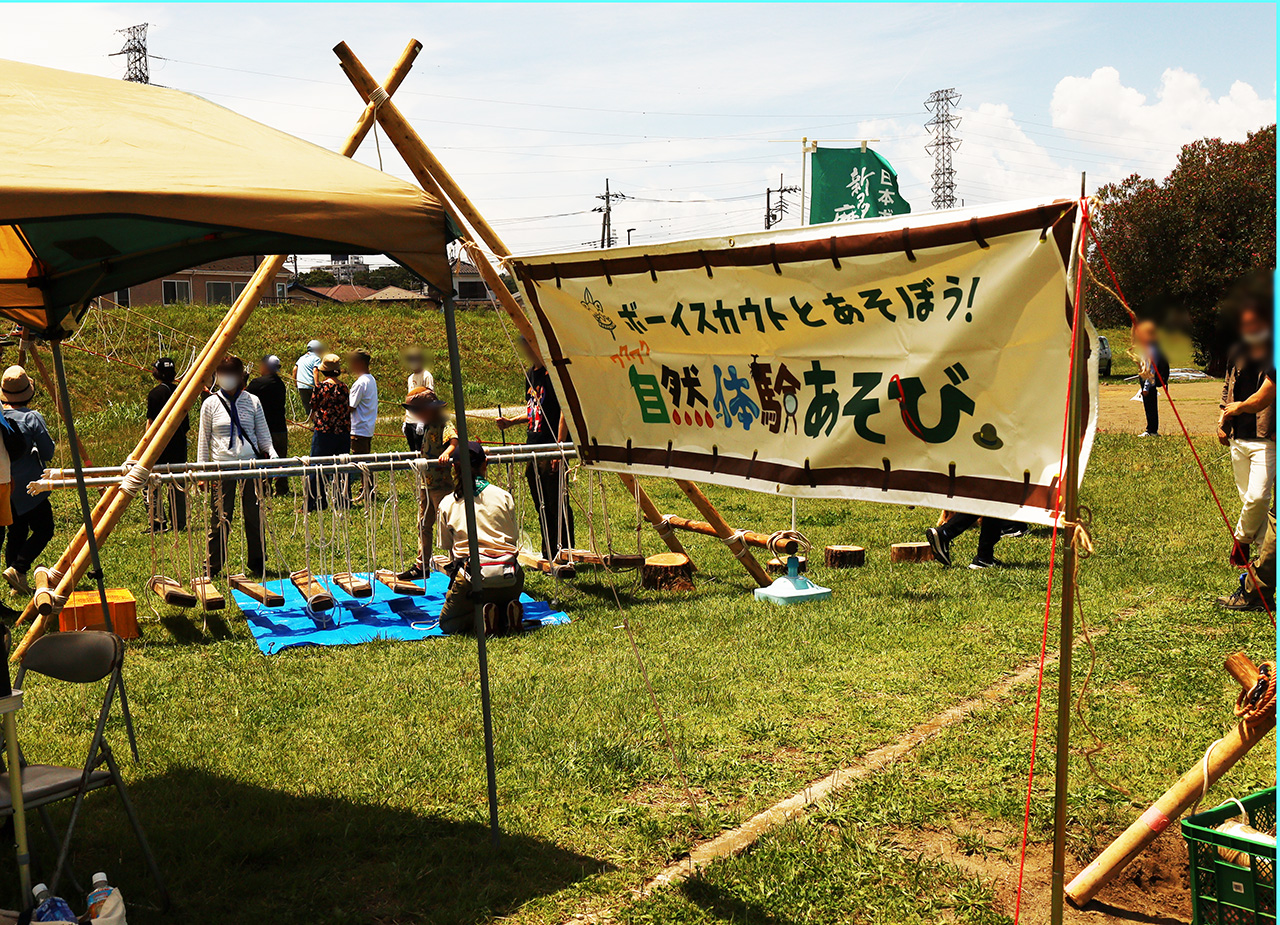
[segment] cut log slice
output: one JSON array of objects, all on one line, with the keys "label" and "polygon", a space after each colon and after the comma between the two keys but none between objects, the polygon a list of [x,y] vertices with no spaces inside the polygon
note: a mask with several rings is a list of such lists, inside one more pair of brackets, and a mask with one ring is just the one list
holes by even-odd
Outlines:
[{"label": "cut log slice", "polygon": [[[788,572],[788,559],[781,557],[775,557],[770,559],[766,563],[766,567],[770,574],[777,575],[786,575]],[[798,573],[805,573],[807,570],[807,557],[802,556],[798,556]]]},{"label": "cut log slice", "polygon": [[252,580],[246,575],[231,575],[228,580],[232,587],[249,597],[268,607],[282,607],[285,601],[283,594],[278,591],[272,590],[263,584]]},{"label": "cut log slice", "polygon": [[226,605],[225,597],[217,588],[211,580],[206,578],[201,578],[193,580],[192,589],[203,610],[209,612],[223,610]]},{"label": "cut log slice", "polygon": [[[148,587],[167,604],[178,607],[187,608],[195,607],[199,602],[195,594],[185,588],[176,580],[162,576],[153,576],[148,583]],[[37,588],[36,597],[38,598],[41,592]]]},{"label": "cut log slice", "polygon": [[304,569],[291,573],[290,579],[305,599],[308,609],[314,612],[320,612],[330,609],[334,606],[334,600],[327,588],[314,578],[308,570]]},{"label": "cut log slice", "polygon": [[333,580],[349,595],[356,598],[367,598],[373,596],[372,584],[367,580],[351,573],[337,573],[333,575]]},{"label": "cut log slice", "polygon": [[694,586],[692,580],[693,568],[688,555],[668,552],[647,557],[641,570],[641,583],[644,588],[652,590],[683,591],[692,590]]},{"label": "cut log slice", "polygon": [[934,556],[928,542],[912,542],[910,543],[900,543],[892,544],[890,548],[890,562],[927,562],[934,561]]},{"label": "cut log slice", "polygon": [[385,569],[381,569],[374,572],[374,577],[397,594],[411,596],[424,594],[425,592],[422,586],[406,580],[400,579],[396,573]]},{"label": "cut log slice", "polygon": [[830,568],[846,568],[863,566],[865,562],[865,548],[852,545],[827,545],[824,551],[824,557],[825,565]]}]

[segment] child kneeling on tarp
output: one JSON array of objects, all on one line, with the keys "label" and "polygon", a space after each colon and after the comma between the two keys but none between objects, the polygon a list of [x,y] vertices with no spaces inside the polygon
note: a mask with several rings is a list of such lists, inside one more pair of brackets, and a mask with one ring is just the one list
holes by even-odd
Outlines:
[{"label": "child kneeling on tarp", "polygon": [[[518,629],[523,621],[523,610],[519,600],[524,584],[524,573],[517,560],[517,529],[514,500],[509,492],[487,481],[487,459],[483,446],[473,441],[468,444],[470,463],[475,485],[475,514],[477,542],[481,564],[481,591],[486,635],[505,629]],[[451,580],[438,624],[444,633],[473,633],[475,604],[469,570],[470,547],[461,474],[459,470],[456,474],[457,489],[440,501],[439,522],[441,544],[451,558],[445,569]]]}]

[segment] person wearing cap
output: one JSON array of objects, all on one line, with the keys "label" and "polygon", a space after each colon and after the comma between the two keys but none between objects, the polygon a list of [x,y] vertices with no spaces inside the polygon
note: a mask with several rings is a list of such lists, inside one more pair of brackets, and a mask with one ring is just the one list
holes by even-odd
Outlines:
[{"label": "person wearing cap", "polygon": [[317,384],[316,371],[324,355],[324,344],[318,340],[311,340],[307,345],[307,350],[297,360],[291,374],[294,379],[305,412],[309,415],[311,411],[311,405],[313,394]]},{"label": "person wearing cap", "polygon": [[30,449],[24,456],[12,460],[11,470],[14,487],[11,493],[12,524],[8,529],[5,550],[6,567],[2,576],[15,593],[31,594],[32,590],[27,580],[28,571],[54,536],[55,526],[51,503],[47,492],[32,496],[27,490],[27,485],[41,476],[43,470],[53,459],[55,445],[44,418],[39,411],[28,407],[34,395],[34,387],[24,367],[15,365],[6,369],[0,382],[0,396],[3,400],[5,420],[24,437]]},{"label": "person wearing cap", "polygon": [[[402,360],[407,373],[406,395],[410,395],[419,389],[434,391],[434,379],[430,371],[426,369],[423,352],[418,348],[410,348],[403,353]],[[403,429],[408,449],[413,452],[421,451],[424,436],[422,426],[407,409],[406,410]]]},{"label": "person wearing cap", "polygon": [[427,572],[427,560],[433,547],[432,536],[441,502],[454,488],[450,465],[458,440],[456,427],[445,411],[446,404],[431,389],[418,388],[411,390],[403,406],[422,434],[420,450],[423,461],[438,464],[426,467],[426,475],[419,493],[418,523],[419,527],[418,554],[414,566],[398,575],[401,579],[411,581],[422,579]]},{"label": "person wearing cap", "polygon": [[[534,504],[538,511],[544,558],[552,562],[560,550],[574,547],[574,519],[564,479],[565,472],[564,459],[552,457],[526,463],[526,477]],[[498,417],[496,423],[501,430],[520,424],[527,424],[527,445],[544,445],[567,441],[567,425],[547,367],[536,356],[525,339],[521,337],[517,344],[518,351],[529,366],[526,373],[527,399],[526,415],[516,418]]]},{"label": "person wearing cap", "polygon": [[[334,354],[325,354],[317,368],[317,384],[311,399],[311,411],[308,421],[313,430],[310,454],[313,458],[351,453],[351,408],[349,402],[349,389],[340,379],[343,371],[340,358]],[[328,491],[325,480],[316,473],[309,476],[307,506],[309,511],[324,509],[328,504]],[[338,476],[342,486],[349,484],[347,475]],[[341,498],[349,497],[349,493],[345,488],[341,490]]]},{"label": "person wearing cap", "polygon": [[[260,360],[257,377],[251,380],[245,389],[260,401],[270,433],[271,441],[278,457],[288,457],[288,424],[286,410],[286,386],[280,375],[281,361],[276,355],[266,355]],[[288,478],[280,477],[272,481],[273,493],[277,496],[288,495]]]},{"label": "person wearing cap", "polygon": [[[372,440],[376,425],[378,409],[378,389],[376,380],[370,371],[372,356],[366,349],[355,349],[348,356],[348,367],[353,378],[349,391],[349,403],[351,410],[351,453],[358,455],[369,454],[372,449]],[[365,486],[362,482],[356,498],[356,503],[364,503]]]},{"label": "person wearing cap", "polygon": [[[216,391],[203,402],[200,411],[197,462],[234,463],[261,458],[277,458],[261,403],[257,398],[244,389],[244,363],[238,356],[227,355],[217,365],[215,376]],[[236,496],[240,494],[244,523],[247,574],[257,578],[264,574],[265,554],[260,515],[259,479],[213,479],[207,550],[209,577],[219,576],[225,562],[230,525],[234,517]]]},{"label": "person wearing cap", "polygon": [[[158,533],[173,528],[179,531],[186,530],[187,512],[187,500],[184,488],[175,484],[170,493],[170,514],[172,521],[165,517],[165,492],[157,486],[147,486],[148,498],[148,507],[152,512],[151,530]],[[177,390],[176,383],[177,367],[173,358],[161,357],[153,363],[152,374],[157,383],[147,394],[147,428],[160,418],[166,405]],[[189,415],[184,411],[177,428],[157,460],[157,464],[181,464],[187,462],[188,452]]]},{"label": "person wearing cap", "polygon": [[[468,444],[475,494],[476,539],[484,574],[482,579],[483,611],[486,632],[492,632],[502,625],[516,627],[522,622],[523,610],[519,599],[524,586],[524,574],[517,558],[517,526],[514,500],[509,492],[487,481],[487,458],[482,445],[473,441]],[[440,541],[449,559],[445,569],[451,580],[440,615],[439,626],[447,634],[470,633],[474,631],[475,600],[471,592],[469,534],[461,478],[460,466],[456,466],[457,488],[442,499],[439,514]]]}]

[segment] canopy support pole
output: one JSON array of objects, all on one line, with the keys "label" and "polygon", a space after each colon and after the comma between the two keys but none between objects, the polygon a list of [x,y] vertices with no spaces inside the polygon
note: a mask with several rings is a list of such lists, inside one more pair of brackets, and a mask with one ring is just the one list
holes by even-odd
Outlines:
[{"label": "canopy support pole", "polygon": [[[261,299],[273,290],[274,278],[284,265],[287,255],[276,255],[267,258],[260,264],[246,288],[225,315],[160,415],[146,431],[130,457],[137,469],[150,469],[156,462],[224,353],[230,347]],[[131,501],[133,490],[109,487],[94,507],[89,523],[79,529],[54,567],[59,576],[55,596],[67,597],[89,567],[89,557],[85,552],[88,536],[93,536],[95,546],[101,545],[111,533]],[[37,616],[34,599],[26,605],[18,623],[34,618],[34,623],[12,654],[11,660],[20,661],[26,650],[45,630],[48,620],[57,618],[55,613]],[[403,81],[422,46],[416,40],[409,43],[388,78],[385,89],[389,94]],[[366,106],[341,152],[346,157],[352,156],[373,125],[376,106]]]},{"label": "canopy support pole", "polygon": [[[55,389],[45,366],[37,351],[35,342],[24,338],[21,342],[21,348],[28,353],[46,390],[53,394],[55,398],[55,403],[61,417],[65,423],[70,416],[69,403],[69,395],[63,387]],[[68,426],[69,439],[73,441],[86,468],[91,468],[95,465],[78,436],[70,437],[71,428]]]}]

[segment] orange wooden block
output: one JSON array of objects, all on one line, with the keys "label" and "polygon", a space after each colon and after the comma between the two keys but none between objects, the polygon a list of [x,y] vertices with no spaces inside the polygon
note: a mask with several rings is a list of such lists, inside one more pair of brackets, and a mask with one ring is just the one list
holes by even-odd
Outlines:
[{"label": "orange wooden block", "polygon": [[[98,591],[74,591],[59,615],[60,630],[65,632],[85,629],[103,631],[108,630],[102,618],[101,601]],[[108,606],[114,632],[123,639],[138,638],[136,601],[130,590],[117,588],[106,590]]]}]

